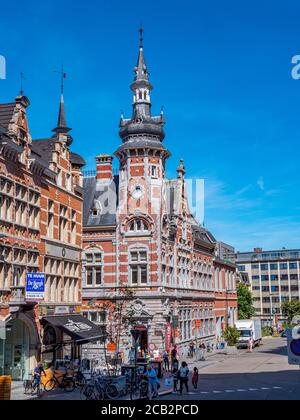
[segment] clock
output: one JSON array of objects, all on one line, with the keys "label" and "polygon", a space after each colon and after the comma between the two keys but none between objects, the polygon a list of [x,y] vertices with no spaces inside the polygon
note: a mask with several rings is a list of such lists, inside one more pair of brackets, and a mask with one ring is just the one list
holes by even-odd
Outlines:
[{"label": "clock", "polygon": [[143,190],[141,186],[137,185],[135,186],[134,186],[131,192],[132,197],[136,200],[140,199],[143,195]]}]

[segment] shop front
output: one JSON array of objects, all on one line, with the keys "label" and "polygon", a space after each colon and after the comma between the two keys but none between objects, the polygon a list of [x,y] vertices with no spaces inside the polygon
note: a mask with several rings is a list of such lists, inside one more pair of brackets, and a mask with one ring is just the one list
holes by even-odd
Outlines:
[{"label": "shop front", "polygon": [[42,360],[49,365],[56,365],[58,360],[63,360],[74,361],[82,358],[82,345],[100,340],[102,336],[101,330],[97,325],[80,315],[64,315],[62,316],[48,316],[43,318],[41,322],[44,327],[43,337]]},{"label": "shop front", "polygon": [[40,351],[40,338],[36,323],[34,321],[34,316],[33,311],[25,312],[20,311],[9,314],[3,322],[4,326],[2,330],[0,341],[0,375],[11,376],[14,381],[21,381],[29,378],[30,373],[38,363]]}]

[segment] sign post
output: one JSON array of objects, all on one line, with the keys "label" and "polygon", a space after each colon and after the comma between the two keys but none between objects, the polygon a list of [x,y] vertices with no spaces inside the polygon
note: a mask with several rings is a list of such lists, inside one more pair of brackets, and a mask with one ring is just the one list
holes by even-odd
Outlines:
[{"label": "sign post", "polygon": [[45,285],[46,277],[45,273],[27,273],[26,276],[26,300],[29,301],[40,301],[44,300],[45,294]]},{"label": "sign post", "polygon": [[300,368],[300,324],[292,329],[288,329],[287,334],[288,357],[288,363],[291,365],[299,365]]}]

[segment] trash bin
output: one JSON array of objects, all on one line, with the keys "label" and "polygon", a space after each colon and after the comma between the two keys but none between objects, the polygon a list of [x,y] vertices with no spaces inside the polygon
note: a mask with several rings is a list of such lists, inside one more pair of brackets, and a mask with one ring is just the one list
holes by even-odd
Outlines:
[{"label": "trash bin", "polygon": [[0,400],[11,400],[11,388],[12,380],[11,376],[0,376]]}]

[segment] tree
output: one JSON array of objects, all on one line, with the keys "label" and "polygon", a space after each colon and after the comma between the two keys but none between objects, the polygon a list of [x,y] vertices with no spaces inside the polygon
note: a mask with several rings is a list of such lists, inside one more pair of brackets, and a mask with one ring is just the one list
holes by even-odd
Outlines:
[{"label": "tree", "polygon": [[240,282],[237,287],[238,301],[238,315],[239,319],[249,319],[255,314],[255,310],[253,306],[253,299],[252,294],[250,290],[244,283]]},{"label": "tree", "polygon": [[236,346],[237,343],[240,336],[240,332],[234,327],[226,327],[223,332],[223,336],[225,340],[229,346]]},{"label": "tree", "polygon": [[287,317],[289,323],[292,323],[293,318],[297,315],[300,315],[300,301],[285,301],[282,305],[282,311],[283,315]]}]

